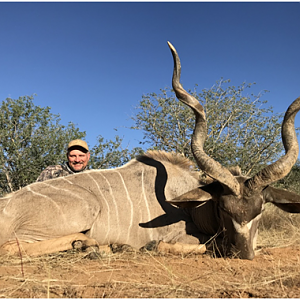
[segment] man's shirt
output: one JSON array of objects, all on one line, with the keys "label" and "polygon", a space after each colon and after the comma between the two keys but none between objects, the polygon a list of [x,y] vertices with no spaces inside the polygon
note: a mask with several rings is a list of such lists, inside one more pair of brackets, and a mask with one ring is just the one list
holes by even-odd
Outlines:
[{"label": "man's shirt", "polygon": [[51,179],[65,176],[82,172],[86,170],[86,168],[83,170],[79,172],[75,172],[70,169],[67,163],[65,163],[61,165],[53,165],[49,166],[44,170],[43,170],[39,176],[36,181],[38,182]]}]

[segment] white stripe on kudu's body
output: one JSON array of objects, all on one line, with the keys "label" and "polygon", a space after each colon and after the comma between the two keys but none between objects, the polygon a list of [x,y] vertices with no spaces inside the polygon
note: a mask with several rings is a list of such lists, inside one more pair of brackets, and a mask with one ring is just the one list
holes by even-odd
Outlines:
[{"label": "white stripe on kudu's body", "polygon": [[127,238],[125,244],[128,244],[129,240],[130,233],[132,229],[133,223],[133,203],[130,196],[127,188],[123,178],[119,171],[118,173],[117,171],[118,176],[119,175],[123,185],[125,191],[126,197],[129,203],[128,203],[129,213],[128,219],[130,220],[130,225],[129,223],[127,234],[128,232]]},{"label": "white stripe on kudu's body", "polygon": [[[91,176],[88,177],[95,183],[95,184],[97,188],[97,191],[99,191],[100,197],[100,199],[104,199],[106,201],[103,201],[105,206],[106,206],[107,216],[107,220],[105,223],[108,229],[106,231],[106,236],[104,237],[104,241],[108,239],[109,234],[110,222],[110,213],[109,206],[107,200],[104,196],[99,185],[95,179]],[[110,190],[110,192],[112,199],[112,203],[116,208],[116,202],[114,198],[113,199],[113,194],[110,187],[109,183],[103,175],[104,174],[101,174],[106,183]],[[118,214],[117,208],[116,211]]]}]

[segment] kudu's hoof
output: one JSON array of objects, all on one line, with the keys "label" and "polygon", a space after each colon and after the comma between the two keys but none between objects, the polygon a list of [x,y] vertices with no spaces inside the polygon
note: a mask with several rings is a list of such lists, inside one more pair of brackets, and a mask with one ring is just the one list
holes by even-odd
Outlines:
[{"label": "kudu's hoof", "polygon": [[142,252],[153,251],[157,251],[158,245],[160,241],[157,241],[153,240],[155,241],[151,241],[139,249]]},{"label": "kudu's hoof", "polygon": [[129,245],[127,244],[111,244],[110,247],[112,252],[115,253],[134,252],[135,252],[135,249]]}]

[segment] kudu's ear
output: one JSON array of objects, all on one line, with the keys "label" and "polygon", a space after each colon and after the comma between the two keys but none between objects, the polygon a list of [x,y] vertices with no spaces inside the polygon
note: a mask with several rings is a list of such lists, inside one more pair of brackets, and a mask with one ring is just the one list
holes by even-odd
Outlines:
[{"label": "kudu's ear", "polygon": [[300,213],[300,197],[298,194],[283,189],[279,189],[274,187],[268,186],[268,187],[264,189],[263,194],[265,202],[269,202],[272,203],[281,209],[287,212],[292,213]]},{"label": "kudu's ear", "polygon": [[212,199],[212,195],[209,193],[205,191],[200,187],[199,187],[181,195],[171,200],[166,200],[166,202],[167,202],[178,207],[185,208],[191,208],[196,207],[207,201]]}]

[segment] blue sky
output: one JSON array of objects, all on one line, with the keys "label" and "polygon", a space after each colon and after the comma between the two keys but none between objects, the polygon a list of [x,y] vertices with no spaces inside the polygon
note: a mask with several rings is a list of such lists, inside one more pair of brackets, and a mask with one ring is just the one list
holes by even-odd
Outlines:
[{"label": "blue sky", "polygon": [[[0,101],[10,97],[15,99],[20,96],[36,94],[34,103],[42,107],[50,106],[52,113],[60,115],[62,124],[75,123],[81,131],[87,131],[86,139],[91,148],[95,145],[97,136],[101,135],[106,139],[114,139],[115,135],[124,136],[124,146],[135,147],[142,138],[142,134],[126,128],[134,125],[130,117],[135,114],[135,109],[144,93],[159,93],[161,88],[171,87],[173,60],[166,41],[170,41],[176,48],[180,56],[182,65],[182,84],[187,89],[193,89],[197,83],[199,92],[204,88],[210,88],[219,78],[230,79],[232,85],[237,86],[245,82],[256,82],[255,86],[249,90],[255,93],[265,90],[271,91],[261,99],[268,100],[267,106],[273,106],[275,112],[284,112],[290,103],[300,96],[300,4],[296,2],[230,2],[129,2],[41,2],[0,2]],[[296,125],[300,127],[300,116],[296,117]]]}]

